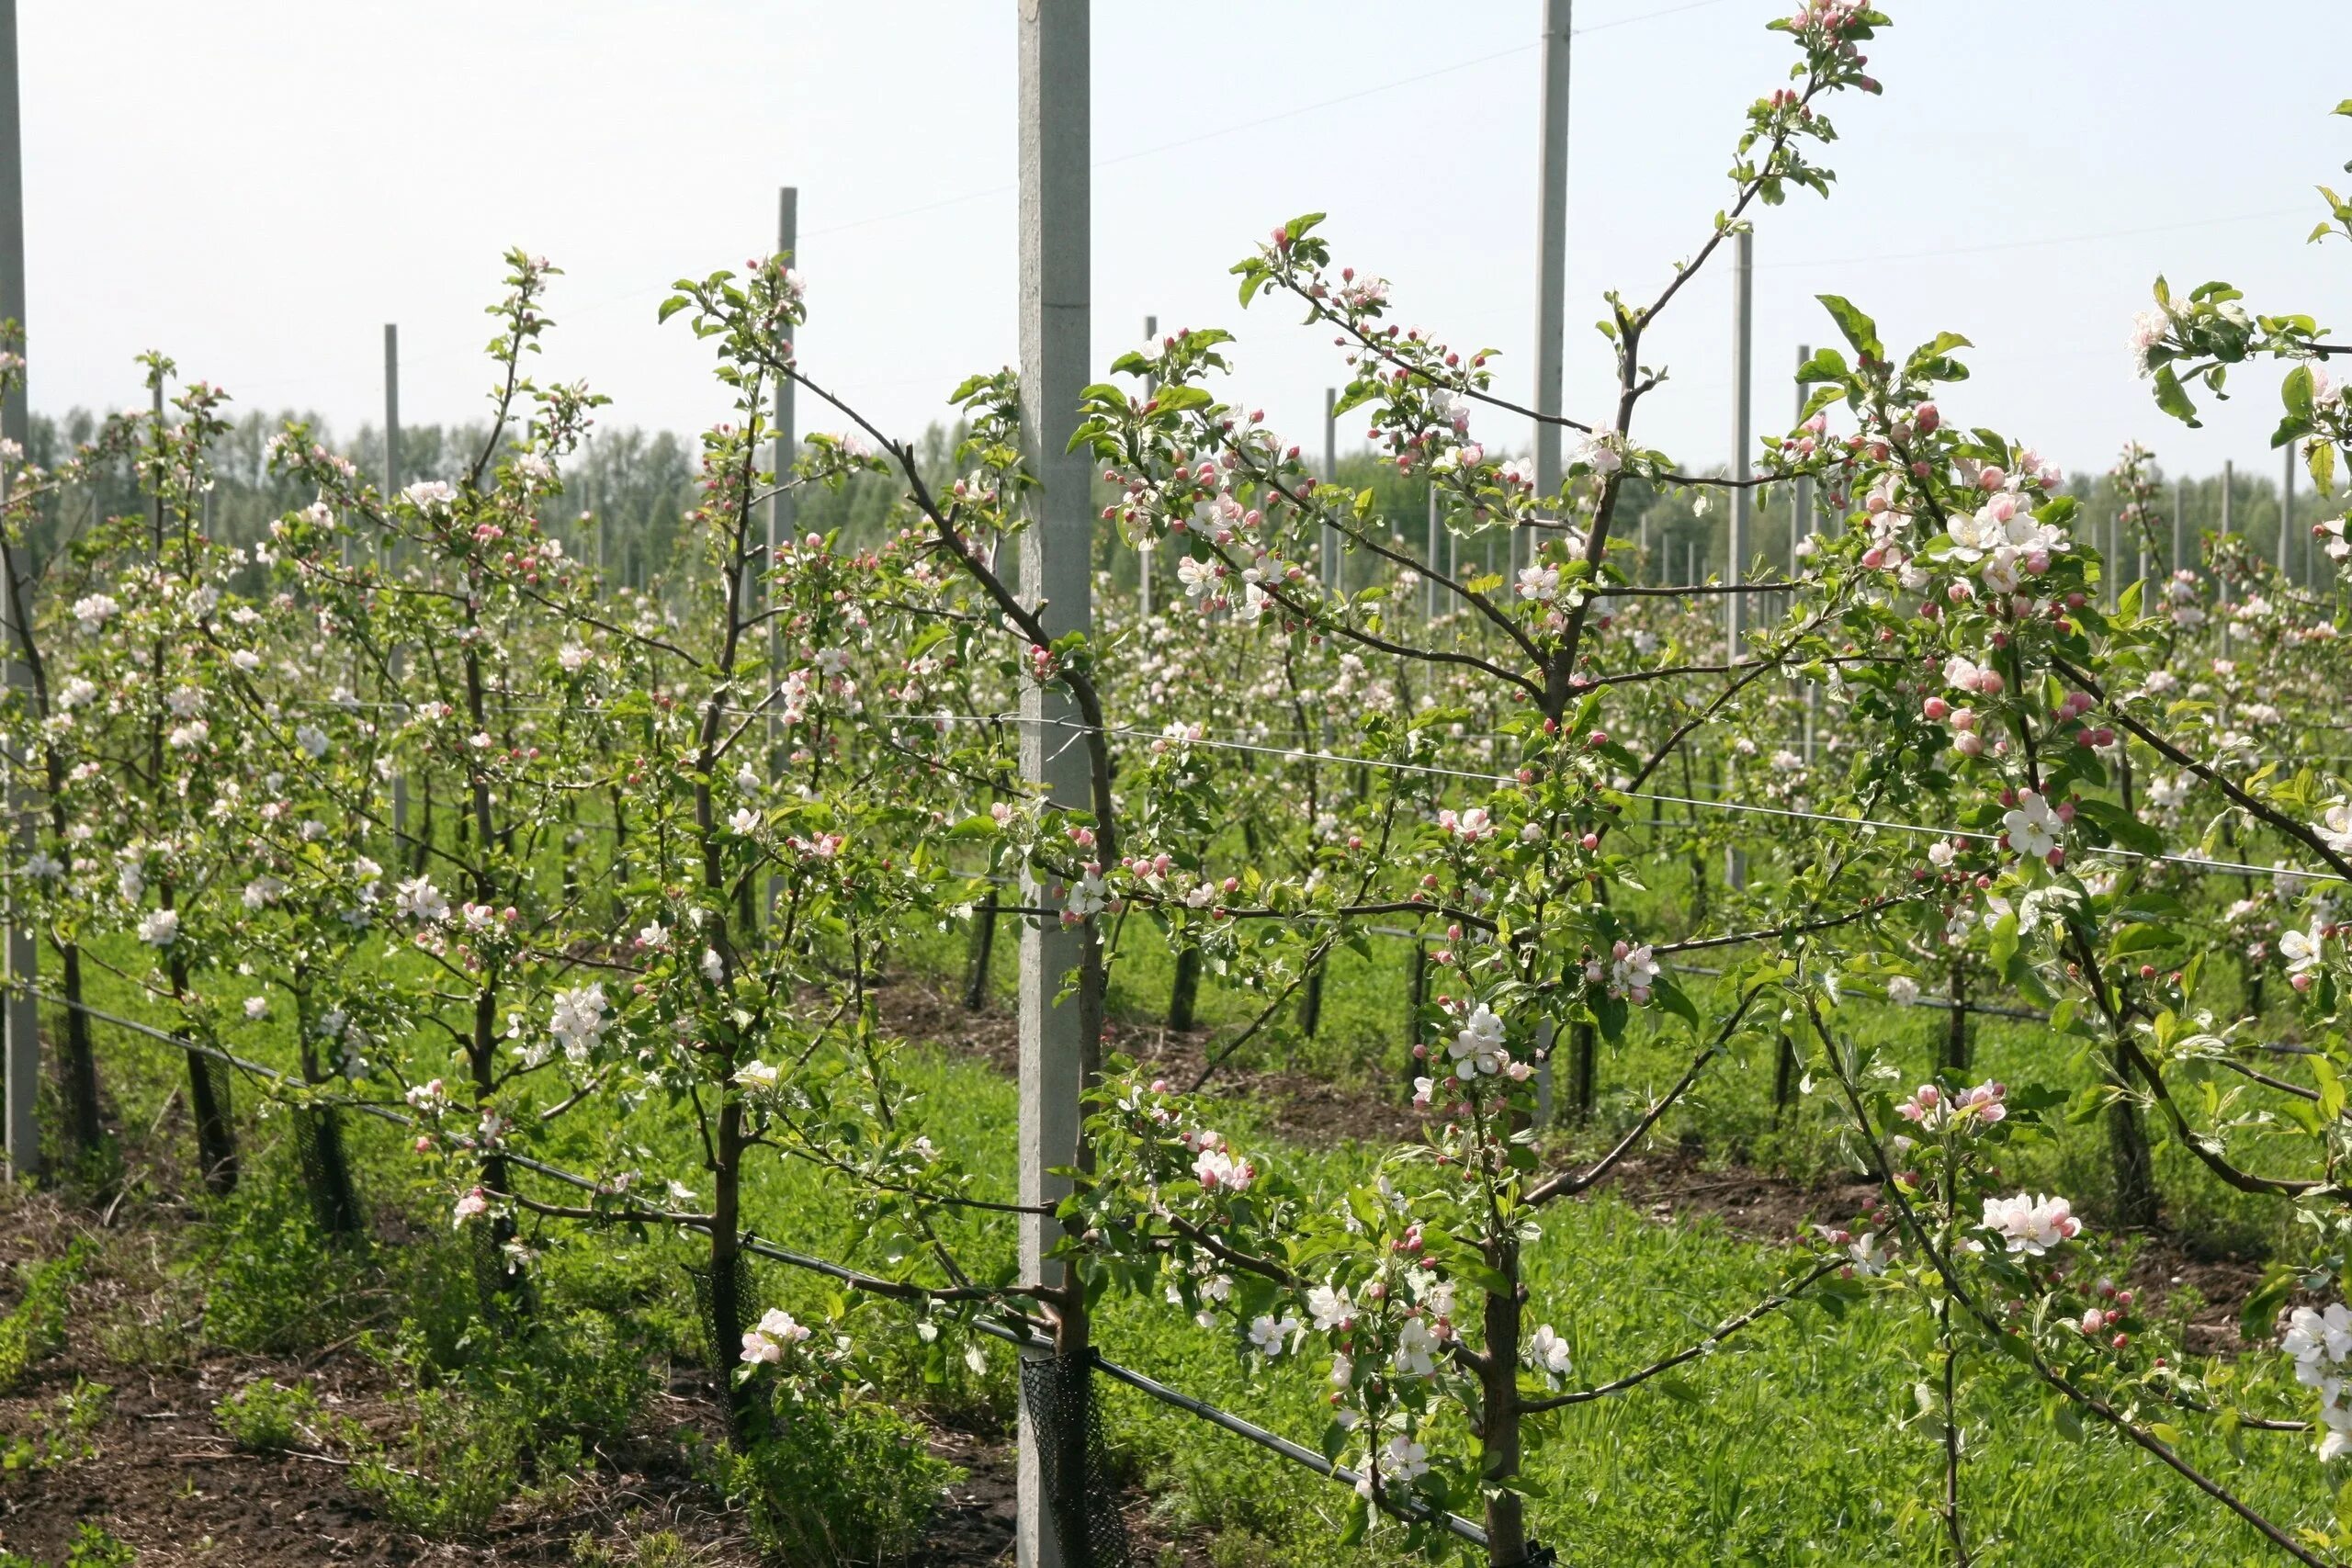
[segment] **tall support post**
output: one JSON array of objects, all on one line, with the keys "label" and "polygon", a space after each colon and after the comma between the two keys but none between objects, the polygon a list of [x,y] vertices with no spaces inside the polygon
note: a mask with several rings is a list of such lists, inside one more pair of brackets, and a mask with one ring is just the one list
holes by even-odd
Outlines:
[{"label": "tall support post", "polygon": [[[1803,538],[1811,532],[1814,518],[1813,486],[1809,476],[1801,475],[1793,481],[1789,536],[1788,573],[1792,579],[1799,571]],[[1795,419],[1800,423],[1804,421],[1808,394],[1807,385],[1800,380],[1795,387]],[[1800,344],[1796,352],[1799,370],[1811,360],[1810,345]]]},{"label": "tall support post", "polygon": [[1424,574],[1424,604],[1425,620],[1434,623],[1440,614],[1441,590],[1436,574],[1443,570],[1441,554],[1442,534],[1438,491],[1433,479],[1429,486],[1426,563],[1427,570]]},{"label": "tall support post", "polygon": [[2171,533],[2171,558],[2167,570],[2177,573],[2184,565],[2184,534],[2188,495],[2188,481],[2183,478],[2176,481],[2176,498],[2173,512]]},{"label": "tall support post", "polygon": [[[2229,613],[2229,582],[2218,561],[2214,572],[2217,612],[2220,621],[2220,645],[2223,657],[2229,657],[2232,638]],[[2233,530],[2234,469],[2233,460],[2225,460],[2219,535],[2226,539]]]},{"label": "tall support post", "polygon": [[[772,428],[773,439],[772,470],[775,478],[767,513],[765,562],[771,586],[760,607],[774,610],[773,571],[776,560],[794,537],[797,522],[797,497],[786,481],[797,449],[794,381],[783,376],[775,385]],[[775,692],[784,666],[785,645],[782,617],[770,615],[766,640],[767,668],[763,705],[767,709],[765,734],[768,775],[772,784],[782,779],[784,730]],[[779,186],[777,252],[797,268],[797,193],[796,186]],[[767,891],[767,905],[772,910],[782,893],[782,876],[771,876]]]},{"label": "tall support post", "polygon": [[[5,1033],[6,1151],[9,1173],[17,1180],[40,1176],[42,1168],[36,1112],[41,1068],[38,1003],[28,988],[38,978],[38,953],[32,930],[17,919],[13,897],[6,943],[8,987],[1,1033]],[[27,310],[17,6],[14,0],[0,0],[0,319],[25,325]],[[13,820],[7,876],[11,882],[38,848],[36,821],[37,795],[30,784],[30,758],[21,739],[12,733],[7,762],[9,807]],[[6,682],[28,704],[31,675],[19,614],[29,620],[31,582],[21,579],[5,594]],[[0,404],[0,435],[15,445],[18,457],[0,464],[0,488],[5,486],[29,441],[28,394],[23,378]]]},{"label": "tall support post", "polygon": [[[1752,231],[1744,228],[1737,233],[1733,277],[1734,312],[1731,375],[1733,412],[1731,475],[1733,481],[1725,583],[1732,586],[1742,581],[1753,502],[1747,480],[1750,475],[1752,435],[1752,355],[1753,254]],[[1725,593],[1725,662],[1736,662],[1745,628],[1744,594]]]},{"label": "tall support post", "polygon": [[2282,450],[2282,471],[2277,557],[2277,568],[2282,577],[2288,577],[2290,570],[2290,540],[2291,536],[2294,506],[2296,457],[2294,442],[2290,441]]},{"label": "tall support post", "polygon": [[2223,473],[2218,533],[2222,536],[2227,536],[2233,530],[2234,469],[2233,460],[2225,460]]},{"label": "tall support post", "polygon": [[[399,351],[397,324],[384,324],[384,494],[388,499],[401,489],[404,476],[401,459],[401,432],[399,398]],[[406,845],[411,785],[404,770],[395,773],[390,784],[392,827],[396,845]],[[404,676],[405,649],[396,645],[390,652],[390,673],[396,689]],[[393,563],[393,538],[389,529],[379,542],[379,564],[388,575]],[[405,719],[406,708],[397,706],[391,711],[396,718]]]},{"label": "tall support post", "polygon": [[[1725,584],[1734,587],[1743,581],[1752,513],[1752,492],[1746,481],[1750,476],[1752,434],[1753,231],[1744,227],[1737,233],[1734,278],[1734,323],[1732,366],[1733,416],[1732,494]],[[1725,593],[1725,663],[1739,660],[1745,627],[1745,595],[1736,591]],[[1745,886],[1745,856],[1737,846],[1726,850],[1726,883],[1735,891]]]},{"label": "tall support post", "polygon": [[[1140,621],[1148,622],[1153,615],[1156,586],[1156,541],[1147,537],[1138,542],[1138,609]],[[1159,338],[1156,315],[1147,315],[1144,330],[1147,342],[1156,345]],[[1147,395],[1157,396],[1158,377],[1147,377]]]},{"label": "tall support post", "polygon": [[[1340,533],[1335,525],[1327,523],[1321,529],[1319,562],[1323,585],[1328,592],[1337,593],[1342,587],[1342,557]],[[1324,415],[1324,455],[1322,481],[1335,486],[1337,478],[1337,413],[1338,389],[1327,388]]]},{"label": "tall support post", "polygon": [[[1571,77],[1571,0],[1544,0],[1542,71],[1534,407],[1539,415],[1533,434],[1536,495],[1541,504],[1556,496],[1562,483],[1561,427],[1555,421],[1563,411],[1566,295],[1566,167]],[[1532,555],[1532,546],[1522,553],[1514,529],[1511,562],[1514,570]]]},{"label": "tall support post", "polygon": [[[1800,572],[1804,540],[1815,531],[1817,523],[1813,485],[1809,476],[1799,475],[1792,487],[1790,528],[1789,575],[1792,581]],[[1815,761],[1819,690],[1816,683],[1806,682],[1803,754],[1808,765]],[[1807,385],[1800,380],[1795,387],[1796,421],[1803,423],[1808,396]],[[1812,358],[1810,345],[1799,344],[1796,353],[1799,370]]]},{"label": "tall support post", "polygon": [[[1021,0],[1018,51],[1021,414],[1026,461],[1036,480],[1031,525],[1020,534],[1020,593],[1054,637],[1091,629],[1091,455],[1068,451],[1089,368],[1090,253],[1090,0]],[[1068,1181],[1048,1172],[1076,1164],[1089,1022],[1082,993],[1057,1002],[1067,975],[1084,961],[1085,937],[1050,915],[1023,919],[1019,970],[1018,1196],[1023,1205],[1054,1204],[1069,1192]],[[1065,690],[1031,682],[1022,690],[1022,773],[1065,804],[1089,801],[1088,748],[1075,728],[1080,714]],[[1017,1558],[1022,1568],[1058,1568],[1080,1554],[1059,1543],[1044,1493],[1039,1438],[1023,1402],[1019,1428]],[[1065,1268],[1048,1258],[1061,1237],[1051,1215],[1027,1213],[1021,1219],[1019,1268],[1023,1280],[1059,1286]],[[1024,873],[1022,901],[1032,908],[1056,909],[1062,896]],[[1057,1348],[1067,1356],[1085,1349],[1083,1316],[1065,1314]]]}]

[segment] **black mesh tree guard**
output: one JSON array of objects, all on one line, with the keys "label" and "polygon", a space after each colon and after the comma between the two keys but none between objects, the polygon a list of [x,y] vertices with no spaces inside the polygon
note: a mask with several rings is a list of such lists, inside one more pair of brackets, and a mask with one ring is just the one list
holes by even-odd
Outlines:
[{"label": "black mesh tree guard", "polygon": [[[737,1348],[747,1325],[741,1321],[727,1324],[717,1322],[717,1304],[712,1288],[714,1272],[708,1268],[689,1263],[684,1267],[691,1280],[698,1320],[706,1335],[713,1369],[724,1377],[732,1371]],[[754,1298],[749,1257],[739,1252],[734,1260],[737,1281],[736,1300],[741,1313]]]},{"label": "black mesh tree guard", "polygon": [[1045,1504],[1067,1568],[1132,1568],[1131,1551],[1112,1476],[1092,1375],[1094,1354],[1090,1350],[1065,1357],[1023,1357],[1020,1365],[1023,1402],[1035,1434]]},{"label": "black mesh tree guard", "polygon": [[333,1108],[312,1107],[299,1110],[295,1115],[296,1141],[305,1184],[321,1227],[331,1235],[351,1236],[362,1230],[362,1220],[340,1126]]}]

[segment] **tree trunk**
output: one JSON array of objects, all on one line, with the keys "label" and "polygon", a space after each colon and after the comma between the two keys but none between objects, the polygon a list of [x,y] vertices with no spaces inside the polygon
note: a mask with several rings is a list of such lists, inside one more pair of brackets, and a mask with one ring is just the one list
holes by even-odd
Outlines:
[{"label": "tree trunk", "polygon": [[[363,1227],[337,1111],[331,1105],[305,1108],[300,1114],[307,1119],[310,1134],[310,1168],[304,1173],[311,1185],[313,1203],[322,1228],[332,1236],[357,1235]],[[297,1021],[300,1066],[305,1083],[316,1087],[331,1079],[319,1062],[306,991],[297,998]]]},{"label": "tree trunk", "polygon": [[1776,1053],[1771,1123],[1776,1130],[1781,1126],[1784,1114],[1795,1103],[1798,1064],[1793,1038],[1785,1031],[1779,1037]]},{"label": "tree trunk", "polygon": [[1302,1035],[1311,1041],[1317,1033],[1322,1008],[1325,972],[1323,963],[1318,960],[1309,971],[1305,979],[1300,1009],[1300,1025]]},{"label": "tree trunk", "polygon": [[1950,1011],[1939,1066],[1941,1071],[1964,1075],[1971,1066],[1971,1049],[1965,964],[1956,960],[1951,969],[1950,990],[1952,1006]]},{"label": "tree trunk", "polygon": [[[1490,1262],[1514,1289],[1486,1293],[1484,1314],[1486,1366],[1481,1374],[1482,1394],[1479,1429],[1482,1477],[1489,1486],[1517,1477],[1521,1464],[1518,1379],[1522,1307],[1517,1294],[1517,1255],[1515,1245],[1504,1243],[1490,1249]],[[1515,1491],[1498,1490],[1488,1495],[1484,1521],[1488,1537],[1487,1560],[1492,1568],[1521,1568],[1527,1555],[1523,1499]]]},{"label": "tree trunk", "polygon": [[756,1407],[747,1389],[733,1380],[734,1354],[747,1318],[747,1305],[741,1298],[740,1181],[743,1146],[742,1107],[735,1092],[727,1089],[718,1113],[713,1169],[714,1199],[710,1234],[708,1295],[713,1370],[725,1386],[730,1435],[740,1449],[755,1437]]},{"label": "tree trunk", "polygon": [[2151,1150],[2135,1100],[2120,1098],[2108,1111],[2110,1157],[2113,1163],[2119,1223],[2127,1227],[2143,1229],[2154,1227],[2159,1219],[2158,1195],[2154,1175]]},{"label": "tree trunk", "polygon": [[86,1159],[97,1151],[103,1137],[98,1086],[88,1018],[81,1010],[83,992],[80,947],[69,942],[62,946],[65,1042],[64,1074],[69,1131],[77,1156]]},{"label": "tree trunk", "polygon": [[[238,1158],[225,1075],[214,1073],[211,1058],[192,1049],[185,1054],[189,1073],[190,1106],[198,1134],[200,1171],[207,1189],[217,1196],[233,1192],[238,1181]],[[187,997],[187,971],[184,960],[175,948],[166,965],[175,1001]],[[161,907],[173,908],[173,891],[168,882],[162,887]]]},{"label": "tree trunk", "polygon": [[1589,1019],[1579,1019],[1570,1025],[1570,1109],[1574,1122],[1580,1126],[1589,1122],[1596,1103],[1598,1033],[1595,1024]]},{"label": "tree trunk", "polygon": [[966,983],[963,1004],[967,1011],[979,1012],[985,1005],[990,991],[991,968],[999,898],[992,889],[985,897],[974,913],[967,956]]},{"label": "tree trunk", "polygon": [[1186,945],[1176,952],[1167,1023],[1171,1032],[1189,1032],[1194,1027],[1203,957],[1197,946]]},{"label": "tree trunk", "polygon": [[1420,1075],[1421,1060],[1413,1055],[1414,1048],[1420,1043],[1419,1036],[1419,1014],[1426,1000],[1427,989],[1428,949],[1425,942],[1416,941],[1409,968],[1409,997],[1407,1032],[1408,1044],[1406,1079],[1408,1084]]}]

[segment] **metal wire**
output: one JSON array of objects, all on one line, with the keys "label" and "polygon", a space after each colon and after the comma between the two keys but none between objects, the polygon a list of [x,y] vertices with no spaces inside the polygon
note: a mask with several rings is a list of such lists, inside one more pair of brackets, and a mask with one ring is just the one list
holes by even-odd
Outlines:
[{"label": "metal wire", "polygon": [[[1517,784],[1516,777],[1370,758],[1182,736],[1117,726],[1093,727],[1078,720],[1041,717],[1021,721],[1102,733],[1350,766],[1414,773],[1496,784]],[[1943,839],[1957,838],[1997,843],[2000,834],[1804,811],[1797,809],[1627,790],[1610,791],[1627,798],[1711,810],[1764,815],[1781,818],[1871,829]],[[2314,882],[2344,882],[2342,875],[2283,864],[2260,866],[2174,854],[2154,854],[2111,847],[2086,847],[2084,852],[2114,858],[2177,864],[2200,871],[2233,874],[2286,874]],[[929,715],[884,715],[886,718],[943,722],[1005,722],[1004,716],[933,714]]]}]

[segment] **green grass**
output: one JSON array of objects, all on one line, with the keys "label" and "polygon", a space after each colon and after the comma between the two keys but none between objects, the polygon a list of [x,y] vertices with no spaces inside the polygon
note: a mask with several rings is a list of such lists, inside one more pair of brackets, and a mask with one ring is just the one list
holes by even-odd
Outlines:
[{"label": "green grass", "polygon": [[[1939,1450],[1905,1422],[1923,1370],[1914,1325],[1894,1310],[1858,1310],[1835,1322],[1810,1311],[1775,1318],[1690,1371],[1688,1400],[1651,1389],[1568,1413],[1543,1434],[1529,1468],[1547,1494],[1532,1513],[1564,1563],[1900,1563],[1935,1557]],[[2131,1562],[2272,1562],[2248,1531],[2149,1461],[2104,1438],[2068,1439],[2034,1402],[2002,1403],[1987,1393],[1970,1410],[1966,1507],[1980,1563]],[[1571,1338],[1581,1375],[1601,1380],[1689,1342],[1779,1282],[1777,1257],[1704,1221],[1660,1224],[1606,1192],[1551,1210],[1531,1265],[1537,1314]],[[1115,1443],[1171,1526],[1212,1531],[1223,1563],[1326,1564],[1346,1493],[1182,1414],[1115,1387],[1105,1394]],[[1310,1443],[1325,1422],[1320,1364],[1265,1366],[1156,1299],[1110,1301],[1098,1329],[1104,1353]],[[1316,1039],[1277,1032],[1250,1057],[1398,1095],[1405,1064],[1408,942],[1375,938],[1372,956],[1335,959]],[[1659,1130],[1660,1140],[1807,1174],[1834,1168],[1833,1125],[1822,1096],[1807,1098],[1774,1126],[1770,1052],[1724,1060]],[[541,1228],[550,1294],[566,1305],[636,1314],[682,1348],[695,1345],[684,1239]],[[1013,1084],[984,1067],[914,1049],[901,1062],[932,1136],[1009,1197],[1016,1105]],[[862,1307],[855,1329],[883,1350],[888,1390],[898,1399],[1005,1420],[1013,1405],[1009,1357],[992,1345],[984,1373],[923,1346],[901,1308]],[[751,1169],[746,1219],[763,1235],[812,1253],[859,1262],[868,1241],[847,1191],[812,1168],[769,1158]],[[2222,1190],[2181,1149],[2160,1147],[2158,1169],[2171,1224],[2199,1246],[2260,1253],[2285,1238],[2282,1210]],[[2283,1520],[2324,1515],[2332,1489],[2301,1438],[2251,1434],[2243,1461],[2214,1442],[2190,1438],[2194,1460]],[[566,1121],[548,1158],[592,1169],[624,1140],[652,1150],[645,1173],[701,1187],[690,1127],[652,1104],[628,1112],[597,1101]],[[1686,1032],[1637,1030],[1604,1051],[1595,1124],[1581,1141],[1595,1145],[1679,1073],[1691,1047]],[[447,1236],[446,1197],[395,1129],[354,1117],[353,1142],[364,1199],[413,1213],[420,1230]],[[2095,1079],[2095,1065],[2036,1024],[1984,1018],[1975,1025],[1975,1076],[2069,1089]],[[2009,1161],[2018,1184],[2073,1194],[2096,1220],[2110,1185],[2101,1128],[2064,1125]],[[185,1070],[168,1047],[104,1030],[101,1066],[123,1125],[147,1124]],[[1220,1129],[1308,1184],[1336,1188],[1365,1171],[1374,1150],[1288,1147],[1261,1134],[1252,1105],[1236,1102]],[[1112,1004],[1131,1024],[1154,1022],[1165,1008],[1170,955],[1138,919],[1124,932]],[[1857,1009],[1854,1025],[1923,1077],[1946,1021],[1940,1011]],[[1010,1262],[1014,1236],[1003,1215],[948,1220],[945,1238],[976,1274]],[[238,1110],[254,1164],[291,1161],[290,1126],[241,1087]],[[822,1279],[761,1265],[760,1302],[822,1317],[833,1292]],[[1209,983],[1202,990],[1202,1021],[1227,1030],[1263,1005]],[[961,938],[946,934],[906,961],[952,976],[964,956]],[[290,1060],[290,1043],[264,1025],[236,1045],[271,1061]],[[996,951],[997,988],[1008,990],[1014,959],[1009,928]],[[94,999],[137,1015],[126,987],[111,983]]]}]

